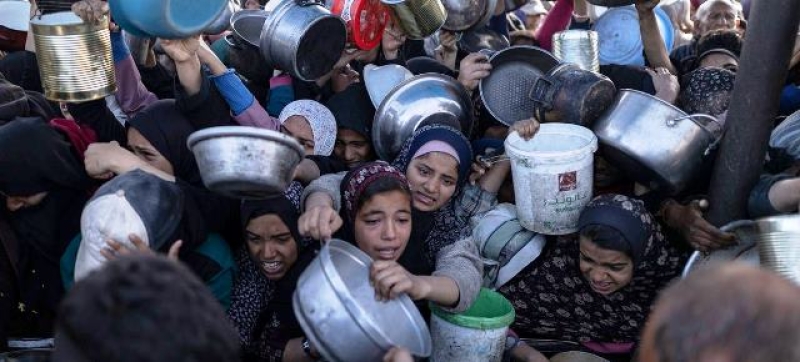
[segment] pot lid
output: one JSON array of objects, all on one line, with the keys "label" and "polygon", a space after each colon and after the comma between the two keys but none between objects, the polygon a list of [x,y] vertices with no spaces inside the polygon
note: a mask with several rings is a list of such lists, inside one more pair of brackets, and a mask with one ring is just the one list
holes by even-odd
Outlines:
[{"label": "pot lid", "polygon": [[378,0],[335,0],[332,5],[331,12],[341,17],[348,24],[348,36],[349,40],[362,50],[370,50],[379,45],[384,31],[390,18],[388,8]]},{"label": "pot lid", "polygon": [[[644,65],[643,45],[640,33],[638,15],[633,5],[608,9],[596,22],[592,30],[598,31],[599,45],[599,57],[601,65],[611,64],[630,65]],[[671,23],[662,9],[656,7],[657,22],[663,39],[668,50],[671,50],[674,36],[674,30]]]},{"label": "pot lid", "polygon": [[30,14],[30,3],[27,1],[0,1],[0,25],[9,29],[19,31],[28,31]]}]

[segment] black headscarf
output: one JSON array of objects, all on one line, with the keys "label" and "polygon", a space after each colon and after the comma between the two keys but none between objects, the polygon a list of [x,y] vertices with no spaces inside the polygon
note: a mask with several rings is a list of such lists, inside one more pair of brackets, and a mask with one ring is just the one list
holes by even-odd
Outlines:
[{"label": "black headscarf", "polygon": [[244,228],[252,219],[265,215],[272,214],[276,215],[285,223],[297,244],[298,252],[298,260],[278,282],[269,280],[262,274],[259,267],[252,259],[246,246],[241,247],[237,255],[238,274],[233,286],[231,306],[229,310],[229,316],[238,329],[241,343],[246,355],[261,360],[269,360],[280,357],[289,339],[296,338],[304,334],[292,310],[292,296],[295,290],[300,276],[316,255],[316,248],[308,246],[300,237],[297,228],[299,213],[293,203],[286,197],[282,195],[271,199],[243,202],[241,207],[242,223]]},{"label": "black headscarf", "polygon": [[77,154],[62,135],[40,118],[17,118],[12,122],[0,127],[0,191],[11,196],[28,196],[42,192],[48,193],[40,204],[12,212],[7,211],[3,202],[4,198],[0,197],[0,216],[8,221],[18,242],[12,255],[8,255],[18,272],[16,284],[20,290],[20,302],[27,307],[21,311],[27,328],[39,324],[45,329],[52,325],[52,318],[63,291],[59,269],[59,260],[70,240],[79,233],[81,210],[88,199],[94,183],[84,171],[84,167]]},{"label": "black headscarf", "polygon": [[87,193],[94,183],[86,173],[82,162],[65,137],[40,118],[17,118],[16,120],[0,128],[0,191],[10,196],[28,196],[58,188],[64,188]]},{"label": "black headscarf", "polygon": [[129,121],[129,126],[137,130],[170,162],[175,172],[175,177],[194,185],[200,185],[202,181],[197,166],[194,156],[187,146],[186,142],[189,136],[195,129],[187,118],[176,107],[174,100],[160,100],[148,106]]},{"label": "black headscarf", "polygon": [[368,94],[364,85],[360,83],[355,83],[350,86],[344,91],[333,95],[326,104],[336,119],[337,127],[351,130],[360,134],[368,139],[371,139],[370,130],[375,113],[375,109],[369,98]]}]

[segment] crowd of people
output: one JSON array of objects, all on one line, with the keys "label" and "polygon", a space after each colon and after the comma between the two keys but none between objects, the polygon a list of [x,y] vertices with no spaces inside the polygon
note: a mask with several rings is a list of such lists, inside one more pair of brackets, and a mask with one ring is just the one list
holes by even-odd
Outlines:
[{"label": "crowd of people", "polygon": [[[484,157],[504,154],[503,140],[514,131],[527,141],[536,137],[541,121],[532,116],[508,127],[494,119],[482,106],[477,87],[493,71],[484,52],[467,53],[458,42],[461,35],[441,29],[430,40],[409,40],[397,24],[388,25],[377,48],[344,52],[332,71],[314,82],[302,80],[267,63],[256,48],[233,32],[156,41],[143,48],[130,47],[132,37],[111,21],[110,31],[117,92],[106,98],[80,103],[52,102],[44,97],[37,56],[29,32],[23,46],[0,39],[0,216],[0,351],[10,349],[5,340],[55,337],[54,361],[315,361],[321,356],[296,319],[291,300],[299,279],[325,242],[334,237],[352,243],[371,257],[370,280],[379,301],[411,296],[427,321],[430,303],[455,314],[469,309],[483,287],[495,289],[511,302],[517,316],[507,336],[505,357],[512,361],[546,361],[554,353],[572,350],[589,352],[616,361],[800,361],[800,288],[770,272],[737,265],[699,272],[677,282],[692,251],[711,252],[736,244],[736,235],[722,231],[704,218],[712,167],[706,165],[678,195],[635,184],[600,152],[595,155],[593,198],[581,213],[574,235],[543,235],[523,228],[516,213],[510,162],[486,162]],[[635,3],[646,65],[602,64],[599,71],[621,89],[636,89],[691,113],[714,116],[724,126],[739,66],[751,0],[643,0]],[[193,153],[186,146],[190,134],[204,128],[238,125],[272,130],[296,139],[306,153],[285,193],[263,200],[238,200],[206,189]],[[378,159],[371,131],[376,111],[362,79],[366,66],[402,65],[414,74],[439,73],[452,77],[472,95],[476,124],[471,133],[436,123],[417,128],[394,159]],[[761,178],[747,199],[750,218],[799,213],[800,197],[800,42],[796,43],[790,65]],[[583,0],[531,1],[515,10],[499,0],[487,27],[514,46],[530,45],[551,51],[553,34],[568,29],[590,29],[597,18],[595,8]],[[88,23],[109,15],[108,5],[100,0],[32,2],[31,14],[71,10]],[[656,21],[656,8],[667,12],[675,35],[671,50],[666,47]],[[399,347],[388,352],[384,361],[413,361],[409,352]],[[485,274],[484,259],[495,259],[501,273]],[[262,9],[266,1],[246,0],[241,8]],[[1,13],[0,32],[15,33]],[[126,234],[113,229],[120,224],[139,232]],[[487,245],[505,246],[491,254]]]}]

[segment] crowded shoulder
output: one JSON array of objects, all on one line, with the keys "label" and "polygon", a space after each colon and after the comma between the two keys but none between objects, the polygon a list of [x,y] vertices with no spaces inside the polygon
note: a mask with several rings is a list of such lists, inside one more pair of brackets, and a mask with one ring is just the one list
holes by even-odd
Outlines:
[{"label": "crowded shoulder", "polygon": [[800,362],[800,0],[0,0],[0,362]]}]

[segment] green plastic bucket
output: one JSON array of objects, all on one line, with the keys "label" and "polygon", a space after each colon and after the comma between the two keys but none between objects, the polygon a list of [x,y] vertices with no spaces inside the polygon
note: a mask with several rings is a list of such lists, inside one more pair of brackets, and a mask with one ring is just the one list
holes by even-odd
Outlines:
[{"label": "green plastic bucket", "polygon": [[508,300],[498,293],[485,288],[480,291],[477,299],[469,309],[462,313],[456,314],[446,312],[435,305],[431,305],[432,314],[431,321],[431,331],[433,346],[432,362],[447,362],[451,361],[468,362],[501,362],[505,344],[505,339],[508,327],[515,319],[514,308]]}]

